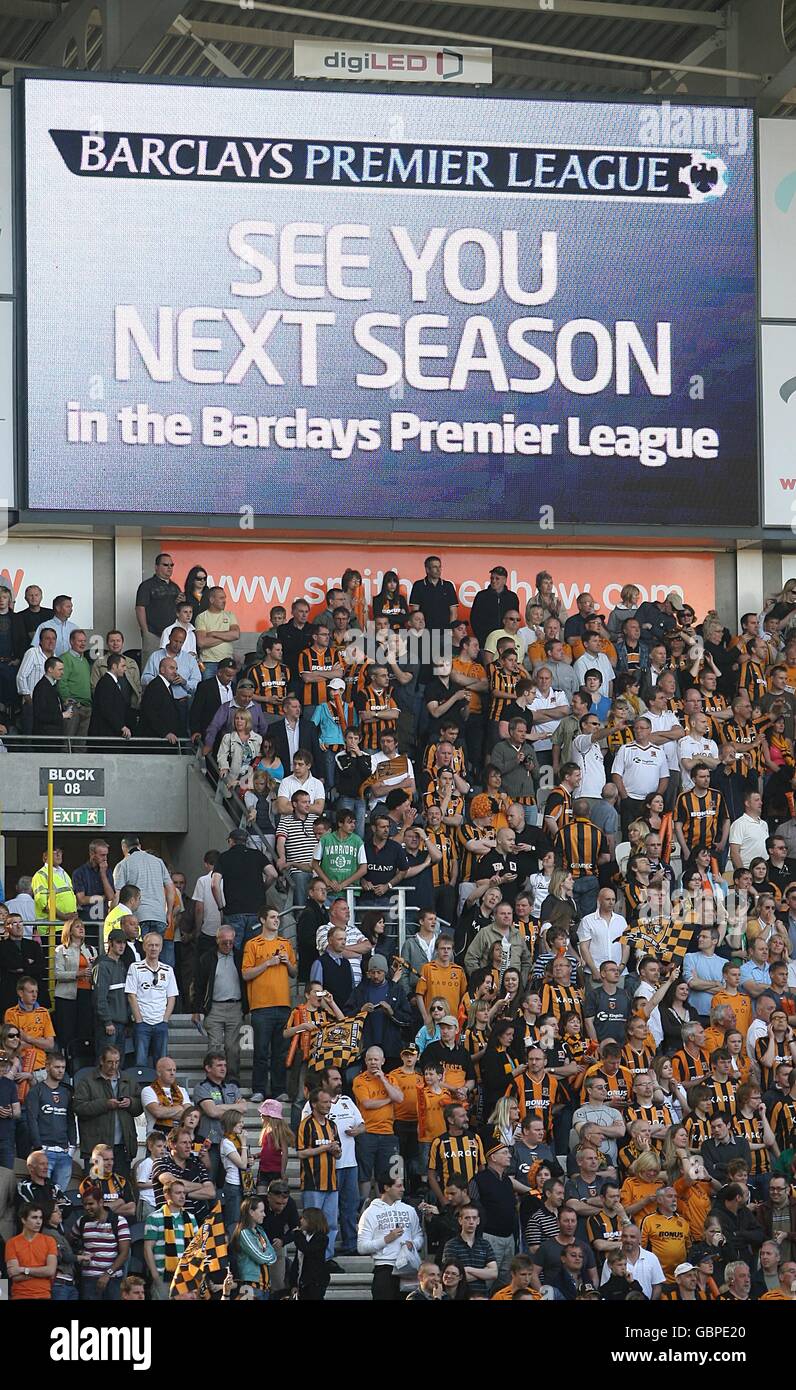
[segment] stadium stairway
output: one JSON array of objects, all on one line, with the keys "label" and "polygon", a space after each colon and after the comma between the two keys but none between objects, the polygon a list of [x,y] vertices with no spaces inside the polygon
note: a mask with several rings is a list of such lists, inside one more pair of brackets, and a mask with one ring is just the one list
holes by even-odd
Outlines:
[{"label": "stadium stairway", "polygon": [[[176,1065],[178,1079],[192,1094],[204,1078],[202,1060],[208,1048],[207,1037],[194,1026],[190,1014],[174,1014],[169,1022],[169,1053]],[[337,1258],[343,1273],[332,1275],[326,1301],[371,1301],[372,1261],[370,1257],[354,1256]],[[252,1049],[243,1045],[241,1053],[241,1075],[239,1083],[244,1097],[249,1098],[252,1092]],[[250,1152],[257,1152],[259,1148],[260,1122],[256,1108],[252,1107],[246,1118],[245,1131]],[[287,1168],[287,1178],[294,1199],[301,1208],[301,1195],[299,1183],[299,1161],[290,1157]],[[284,1104],[284,1118],[290,1123],[290,1105]],[[244,1044],[249,1041],[249,1030],[244,1028],[242,1036]]]}]

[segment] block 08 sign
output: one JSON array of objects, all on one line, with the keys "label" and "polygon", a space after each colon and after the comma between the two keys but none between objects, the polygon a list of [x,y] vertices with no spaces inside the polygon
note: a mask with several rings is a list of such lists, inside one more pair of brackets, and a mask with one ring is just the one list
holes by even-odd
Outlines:
[{"label": "block 08 sign", "polygon": [[322,90],[255,90],[33,79],[22,85],[25,121],[29,507],[145,512],[275,516],[539,521],[540,508],[552,508],[556,524],[699,522],[708,496],[713,525],[756,521],[755,276],[752,123],[748,110]]}]

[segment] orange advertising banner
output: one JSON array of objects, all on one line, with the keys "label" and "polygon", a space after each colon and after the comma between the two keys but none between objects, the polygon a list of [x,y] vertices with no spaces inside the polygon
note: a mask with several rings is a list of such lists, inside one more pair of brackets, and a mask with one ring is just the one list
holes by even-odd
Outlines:
[{"label": "orange advertising banner", "polygon": [[191,566],[200,562],[207,567],[209,581],[226,588],[229,608],[234,611],[243,631],[266,629],[270,608],[304,597],[315,610],[324,605],[326,589],[338,584],[346,566],[360,569],[368,605],[380,589],[384,571],[395,569],[407,598],[413,581],[424,576],[423,560],[431,552],[441,555],[444,576],[456,586],[462,614],[467,614],[479,589],[488,585],[490,568],[498,563],[507,567],[509,587],[519,596],[523,609],[533,590],[536,573],[547,568],[569,613],[574,611],[576,595],[585,590],[593,593],[600,611],[606,614],[619,602],[620,587],[629,582],[638,585],[644,598],[658,599],[673,589],[693,605],[699,617],[715,603],[714,557],[711,553],[524,549],[514,546],[467,547],[441,546],[433,552],[428,542],[405,545],[384,541],[252,543],[205,541],[163,541],[175,559],[175,580],[182,584]]}]

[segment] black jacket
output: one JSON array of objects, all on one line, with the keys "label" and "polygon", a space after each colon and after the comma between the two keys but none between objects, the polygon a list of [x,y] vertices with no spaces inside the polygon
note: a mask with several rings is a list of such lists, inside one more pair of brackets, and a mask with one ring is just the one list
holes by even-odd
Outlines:
[{"label": "black jacket", "polygon": [[[382,1037],[378,1043],[387,1058],[398,1056],[405,1040],[404,1032],[415,1023],[406,993],[400,983],[394,983],[388,976],[386,1002],[391,1006],[394,1017],[389,1016],[384,1009],[378,1008],[378,1012],[384,1015]],[[347,1017],[356,1016],[368,998],[368,981],[365,975],[354,990],[344,1009]],[[369,1013],[364,1024],[362,1038],[362,1053],[377,1042],[374,1034],[373,1013]]]},{"label": "black jacket", "polygon": [[221,698],[217,679],[214,674],[211,678],[201,680],[196,690],[191,705],[189,717],[189,729],[191,734],[200,734],[203,738],[221,703]]},{"label": "black jacket", "polygon": [[16,1005],[18,1001],[17,990],[17,983],[22,976],[29,975],[37,981],[39,987],[38,1002],[46,1010],[50,1005],[45,952],[39,943],[25,938],[19,942],[9,939],[0,941],[0,1021],[7,1009]]},{"label": "black jacket", "polygon": [[39,626],[45,623],[53,617],[53,609],[42,607],[38,612],[34,613],[28,608],[15,612],[12,617],[12,634],[14,645],[14,653],[17,658],[21,659],[27,649],[31,646],[33,634]]},{"label": "black jacket", "polygon": [[[196,1011],[205,1015],[211,1011],[213,994],[218,958],[218,951],[209,949],[200,955],[194,985],[194,1003]],[[242,959],[242,950],[234,949],[233,958],[238,974],[241,991],[241,1005],[243,1012],[247,1011],[247,998],[246,985],[241,975]]]},{"label": "black jacket", "polygon": [[741,1260],[747,1263],[751,1271],[754,1267],[754,1257],[765,1239],[763,1227],[748,1209],[741,1207],[736,1215],[732,1213],[720,1202],[716,1202],[710,1214],[718,1219],[726,1242],[722,1250],[722,1259],[726,1262]]},{"label": "black jacket", "polygon": [[139,737],[163,738],[170,733],[180,736],[182,732],[175,700],[171,688],[158,676],[146,686],[143,692],[140,710],[138,733]]},{"label": "black jacket", "polygon": [[483,647],[489,633],[503,626],[503,618],[506,612],[516,610],[523,614],[518,595],[506,587],[499,595],[491,586],[481,591],[475,596],[470,615],[470,622],[473,632],[478,639],[479,645]]},{"label": "black jacket", "polygon": [[[299,746],[312,754],[312,771],[314,775],[321,776],[323,771],[320,761],[317,728],[308,719],[301,717],[299,721]],[[276,754],[282,763],[286,777],[292,773],[292,764],[284,718],[280,718],[268,726],[268,736],[273,739]]]},{"label": "black jacket", "polygon": [[129,710],[118,683],[110,673],[106,673],[99,680],[94,692],[89,730],[89,736],[106,737],[122,737],[122,728],[126,726],[129,718]]},{"label": "black jacket", "polygon": [[64,729],[63,706],[57,687],[53,685],[47,676],[42,676],[34,688],[32,699],[33,733],[48,736],[63,736]]}]

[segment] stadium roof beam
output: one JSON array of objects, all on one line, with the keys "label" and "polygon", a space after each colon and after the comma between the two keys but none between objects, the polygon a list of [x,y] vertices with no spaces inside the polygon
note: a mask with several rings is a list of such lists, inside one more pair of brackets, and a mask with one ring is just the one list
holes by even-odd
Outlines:
[{"label": "stadium roof beam", "polygon": [[[499,52],[492,61],[496,74],[578,83],[586,81],[595,87],[641,90],[646,80],[633,69],[586,67],[580,64],[554,63],[538,60],[513,58]],[[295,40],[305,39],[309,36],[304,32],[197,21],[191,21],[193,35],[219,43],[228,43],[255,47],[292,49]],[[179,33],[178,23],[171,26],[171,33]]]},{"label": "stadium roof beam", "polygon": [[428,0],[432,4],[449,4],[458,6],[473,6],[482,9],[500,9],[523,10],[529,17],[535,13],[541,18],[564,15],[592,19],[664,23],[723,29],[728,23],[725,10],[709,11],[641,4],[605,3],[601,0],[553,0],[548,4],[532,0]]},{"label": "stadium roof beam", "polygon": [[[274,3],[269,0],[246,0],[246,12],[277,14],[306,21],[313,20],[357,28],[386,30],[391,33],[445,40],[534,53],[642,68],[648,71],[693,72],[699,74],[761,83],[766,75],[755,71],[687,65],[681,60],[651,58],[581,49],[568,45],[554,45],[465,32],[409,23],[405,24],[371,17],[366,18]],[[223,6],[239,8],[241,0],[216,0]],[[588,80],[588,69],[584,69],[584,81]]]},{"label": "stadium roof beam", "polygon": [[88,34],[101,28],[101,49],[100,68],[106,72],[117,68],[139,71],[183,7],[183,0],[121,0],[74,0],[59,16],[27,56],[30,62],[42,66],[63,67],[66,53],[74,43],[77,50],[77,66],[87,68],[86,51]]}]

